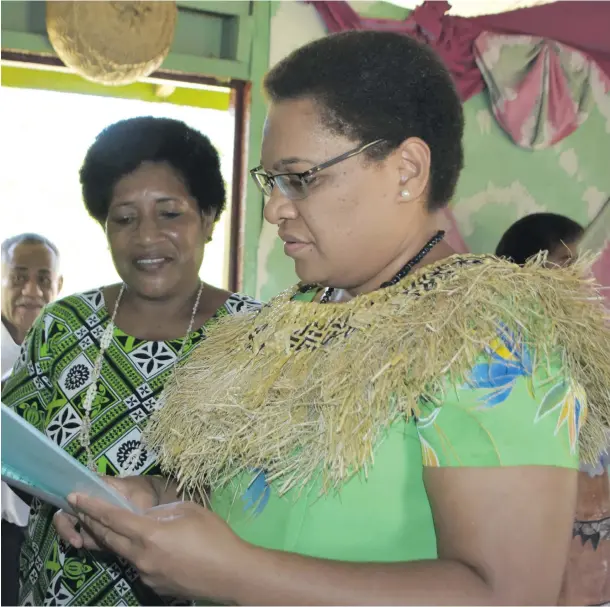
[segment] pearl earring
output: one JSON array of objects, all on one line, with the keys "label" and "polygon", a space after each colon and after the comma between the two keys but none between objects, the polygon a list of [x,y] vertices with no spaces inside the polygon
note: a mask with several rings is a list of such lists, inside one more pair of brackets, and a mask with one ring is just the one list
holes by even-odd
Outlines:
[{"label": "pearl earring", "polygon": [[411,193],[407,190],[409,189],[403,189],[401,192],[401,197],[407,199],[405,198],[409,198],[410,194]]}]

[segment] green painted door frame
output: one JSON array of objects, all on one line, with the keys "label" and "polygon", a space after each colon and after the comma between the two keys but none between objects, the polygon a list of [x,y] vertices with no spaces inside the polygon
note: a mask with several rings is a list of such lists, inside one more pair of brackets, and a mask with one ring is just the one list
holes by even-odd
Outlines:
[{"label": "green painted door frame", "polygon": [[[259,165],[263,130],[266,113],[266,103],[263,93],[262,82],[269,65],[270,33],[272,2],[265,0],[253,1],[253,34],[251,38],[250,63],[250,107],[247,164],[247,169]],[[257,275],[259,242],[263,221],[263,198],[246,170],[246,191],[245,216],[242,223],[244,227],[242,262],[242,285],[246,293],[253,295],[257,292]]]},{"label": "green painted door frame", "polygon": [[[246,87],[249,102],[246,108],[248,119],[246,131],[248,140],[247,152],[241,172],[233,177],[242,180],[244,196],[241,221],[241,246],[239,252],[242,289],[248,293],[255,294],[258,243],[262,222],[262,198],[249,178],[246,168],[257,164],[266,109],[260,84],[269,62],[271,4],[268,0],[244,1],[178,0],[178,17],[174,42],[160,70],[166,74],[173,74],[182,80],[190,76],[211,78],[224,85],[243,89],[243,83],[252,83]],[[5,1],[1,2],[2,51],[31,57],[32,64],[56,56],[46,34],[45,17],[45,2],[38,0]],[[141,94],[133,87],[145,87],[144,83],[127,87],[108,87],[102,93],[97,86],[83,80],[82,85],[72,82],[81,92],[128,97]],[[224,102],[221,97],[201,90],[201,100],[184,102],[190,105],[217,107]],[[53,78],[39,78],[39,87],[53,89]],[[47,65],[47,69],[64,72],[69,71],[65,66]]]}]

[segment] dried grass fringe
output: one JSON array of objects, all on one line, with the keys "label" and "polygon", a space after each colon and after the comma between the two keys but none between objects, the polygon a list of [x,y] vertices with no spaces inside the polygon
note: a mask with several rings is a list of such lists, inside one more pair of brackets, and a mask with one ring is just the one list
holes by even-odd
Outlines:
[{"label": "dried grass fringe", "polygon": [[[303,485],[321,471],[327,489],[340,486],[351,474],[371,464],[374,448],[383,432],[400,416],[416,414],[422,397],[436,399],[446,382],[461,383],[484,348],[497,334],[499,323],[522,336],[527,346],[536,350],[536,359],[543,361],[552,352],[562,351],[563,370],[584,386],[588,402],[587,421],[580,434],[581,460],[593,461],[604,445],[604,427],[610,426],[610,331],[607,314],[593,280],[584,278],[591,260],[584,260],[569,269],[546,269],[542,255],[522,268],[490,256],[456,256],[415,272],[393,287],[362,296],[343,304],[323,304],[292,301],[296,288],[275,298],[260,313],[227,317],[211,330],[203,346],[195,351],[166,388],[165,403],[150,422],[147,432],[148,445],[158,452],[161,464],[192,495],[202,494],[204,486],[219,488],[247,469],[264,468],[269,479],[277,481],[281,492]],[[345,326],[354,329],[348,337],[337,336],[324,346],[296,351],[291,346],[291,335],[308,327],[318,329],[317,345],[331,331]],[[417,297],[404,294],[405,288],[421,285],[437,270],[452,268],[429,292],[419,288]]]}]

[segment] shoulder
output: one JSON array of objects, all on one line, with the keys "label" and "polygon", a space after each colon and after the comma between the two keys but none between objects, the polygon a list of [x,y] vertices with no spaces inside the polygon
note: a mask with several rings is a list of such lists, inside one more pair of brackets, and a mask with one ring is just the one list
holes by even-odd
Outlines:
[{"label": "shoulder", "polygon": [[440,383],[442,390],[423,402],[416,421],[422,442],[423,457],[427,466],[494,466],[547,465],[574,468],[578,465],[580,431],[584,424],[587,411],[587,395],[563,363],[561,352],[537,351],[502,334],[491,341],[462,379],[446,375]]},{"label": "shoulder", "polygon": [[247,295],[239,293],[231,293],[223,305],[224,310],[229,314],[236,314],[254,312],[259,311],[263,305],[262,303]]},{"label": "shoulder", "polygon": [[73,294],[47,304],[38,317],[28,334],[27,340],[37,342],[41,341],[50,345],[50,341],[56,342],[74,334],[78,335],[78,330],[85,325],[96,325],[107,313],[101,288],[94,290]]},{"label": "shoulder", "polygon": [[58,316],[63,317],[72,315],[84,318],[105,308],[105,303],[101,287],[87,292],[76,293],[54,301],[47,305],[42,311],[41,316]]}]

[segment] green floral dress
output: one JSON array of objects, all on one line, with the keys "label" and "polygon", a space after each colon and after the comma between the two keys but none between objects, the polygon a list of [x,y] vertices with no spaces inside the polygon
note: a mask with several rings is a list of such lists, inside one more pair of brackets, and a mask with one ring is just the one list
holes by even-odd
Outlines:
[{"label": "green floral dress", "polygon": [[427,467],[557,466],[578,469],[578,433],[585,414],[581,387],[559,372],[560,366],[550,361],[545,365],[538,359],[533,372],[533,354],[503,332],[489,347],[461,386],[445,382],[445,388],[435,401],[420,403],[419,416],[394,422],[375,449],[374,463],[367,470],[353,477],[342,486],[340,492],[321,494],[321,480],[316,480],[280,496],[275,482],[267,483],[264,470],[257,470],[243,476],[213,495],[212,507],[242,538],[256,545],[326,559],[360,562],[393,562],[437,558],[436,537],[430,505],[423,482],[423,470]]},{"label": "green floral dress", "polygon": [[[98,290],[71,296],[47,306],[33,327],[22,349],[20,358],[3,392],[3,401],[67,452],[85,464],[86,456],[79,437],[84,411],[82,406],[87,389],[92,380],[92,369],[99,352],[99,341],[110,319],[102,291]],[[163,341],[144,341],[128,335],[116,327],[112,342],[106,353],[98,386],[98,395],[92,409],[91,448],[99,473],[118,476],[136,449],[141,449],[133,474],[161,474],[154,455],[140,445],[140,438],[150,414],[160,406],[160,395],[176,361],[183,339]],[[136,571],[124,561],[111,556],[76,550],[60,541],[52,524],[54,508],[37,500],[33,500],[27,538],[22,551],[20,604],[26,605],[167,605],[171,600],[160,598],[141,582]],[[190,334],[184,352],[186,356],[205,338],[207,330],[218,319],[226,315],[259,308],[259,304],[246,296],[233,294],[206,324]]]}]

